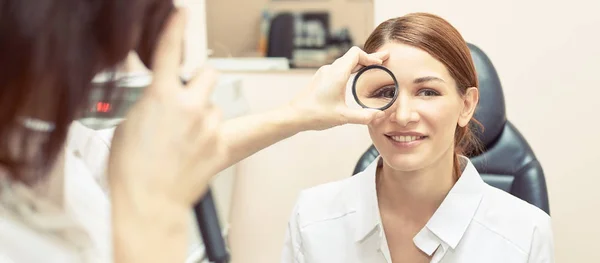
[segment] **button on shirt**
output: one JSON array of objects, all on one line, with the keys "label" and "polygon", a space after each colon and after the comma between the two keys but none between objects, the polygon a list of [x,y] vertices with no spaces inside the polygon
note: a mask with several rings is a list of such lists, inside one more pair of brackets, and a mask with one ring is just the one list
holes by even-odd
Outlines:
[{"label": "button on shirt", "polygon": [[[461,157],[462,162],[466,164],[462,174],[428,222],[413,239],[414,244],[421,250],[432,257],[431,262],[462,263],[526,262],[531,263],[554,262],[553,238],[550,217],[540,209],[484,182],[475,168],[466,157]],[[376,159],[365,171],[347,179],[322,185],[302,191],[293,211],[288,227],[283,253],[282,262],[306,263],[363,262],[375,263],[382,262],[392,263],[378,207],[375,183],[376,171],[380,158]]]}]

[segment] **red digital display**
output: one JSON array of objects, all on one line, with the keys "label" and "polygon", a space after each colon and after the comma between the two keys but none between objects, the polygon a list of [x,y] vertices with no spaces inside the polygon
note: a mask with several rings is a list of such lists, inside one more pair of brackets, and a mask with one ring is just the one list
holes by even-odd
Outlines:
[{"label": "red digital display", "polygon": [[109,112],[111,109],[111,104],[106,102],[98,102],[96,105],[96,112],[100,112],[105,113]]}]

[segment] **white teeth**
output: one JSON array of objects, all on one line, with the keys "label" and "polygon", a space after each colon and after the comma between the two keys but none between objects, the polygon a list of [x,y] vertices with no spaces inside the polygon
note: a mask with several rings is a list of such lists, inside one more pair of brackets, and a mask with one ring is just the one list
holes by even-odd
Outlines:
[{"label": "white teeth", "polygon": [[421,136],[389,136],[394,140],[400,142],[410,142],[424,138]]}]

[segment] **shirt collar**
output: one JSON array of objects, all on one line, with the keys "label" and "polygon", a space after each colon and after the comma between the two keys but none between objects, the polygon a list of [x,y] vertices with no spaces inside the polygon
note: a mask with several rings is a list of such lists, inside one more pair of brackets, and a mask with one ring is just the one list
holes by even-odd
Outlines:
[{"label": "shirt collar", "polygon": [[415,238],[416,245],[419,246],[418,240],[425,240],[427,236],[431,236],[426,232],[430,231],[454,250],[466,231],[476,212],[482,199],[485,183],[473,165],[468,158],[461,156],[460,158],[461,162],[464,166],[463,172],[457,181],[436,211],[421,232],[419,232]]},{"label": "shirt collar", "polygon": [[[424,228],[415,236],[414,241],[417,246],[426,253],[430,254],[434,252],[440,242],[442,242],[454,249],[457,245],[464,234],[475,214],[482,198],[485,183],[481,178],[479,174],[468,158],[461,156],[460,159],[464,167],[462,174]],[[357,190],[356,195],[357,213],[359,222],[356,227],[355,234],[355,241],[359,242],[363,240],[376,230],[381,225],[381,221],[378,206],[375,182],[377,166],[381,164],[381,158],[377,157],[363,172],[356,175]]]},{"label": "shirt collar", "polygon": [[363,172],[355,175],[356,179],[354,182],[356,186],[351,188],[358,190],[354,196],[358,199],[353,203],[358,204],[356,208],[359,221],[355,229],[355,241],[361,241],[371,234],[380,223],[380,217],[378,205],[375,180],[377,168],[381,163],[381,158],[377,157]]}]

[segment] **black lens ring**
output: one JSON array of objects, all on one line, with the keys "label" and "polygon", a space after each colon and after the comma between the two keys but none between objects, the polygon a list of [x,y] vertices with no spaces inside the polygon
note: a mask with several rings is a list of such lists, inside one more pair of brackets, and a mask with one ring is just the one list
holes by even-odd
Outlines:
[{"label": "black lens ring", "polygon": [[[390,70],[383,66],[379,65],[370,65],[359,70],[353,81],[352,90],[353,96],[355,100],[361,107],[366,108],[381,110],[385,110],[392,106],[396,100],[398,96],[399,91],[399,87],[396,79],[394,75]],[[376,68],[383,70],[389,74],[392,78],[394,82],[395,86],[395,91],[394,96],[390,102],[386,105],[380,108],[374,108],[364,105],[360,100],[356,92],[356,86],[358,78],[359,78],[365,71]]]}]

